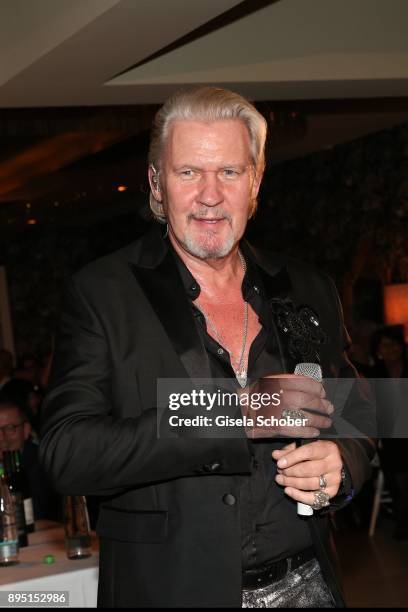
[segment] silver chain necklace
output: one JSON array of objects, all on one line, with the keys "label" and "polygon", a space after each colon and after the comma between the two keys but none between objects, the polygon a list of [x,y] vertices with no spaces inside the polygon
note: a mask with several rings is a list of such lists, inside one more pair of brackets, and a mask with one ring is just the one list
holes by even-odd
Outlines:
[{"label": "silver chain necklace", "polygon": [[[247,383],[247,369],[244,364],[245,360],[245,355],[248,333],[248,315],[249,309],[247,301],[244,301],[244,312],[243,335],[242,346],[239,359],[235,359],[232,352],[228,351],[231,358],[231,364],[236,376],[237,380],[243,389]],[[227,346],[215,325],[198,300],[196,300],[196,304],[202,312],[207,324],[212,330],[219,345]],[[246,270],[246,263],[244,257],[238,249],[238,253],[245,276]]]}]

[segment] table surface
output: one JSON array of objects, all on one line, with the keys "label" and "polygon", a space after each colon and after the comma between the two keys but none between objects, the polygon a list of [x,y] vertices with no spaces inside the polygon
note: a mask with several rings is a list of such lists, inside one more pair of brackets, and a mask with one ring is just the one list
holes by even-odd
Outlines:
[{"label": "table surface", "polygon": [[[20,562],[16,565],[0,567],[0,589],[4,590],[7,585],[21,581],[47,577],[62,573],[81,570],[98,566],[99,559],[98,550],[98,540],[96,534],[92,532],[92,556],[87,558],[71,560],[67,558],[64,537],[64,530],[62,524],[50,521],[36,521],[36,531],[28,535],[29,545],[20,549]],[[43,562],[44,556],[50,554],[54,556],[55,562],[49,565]]]}]

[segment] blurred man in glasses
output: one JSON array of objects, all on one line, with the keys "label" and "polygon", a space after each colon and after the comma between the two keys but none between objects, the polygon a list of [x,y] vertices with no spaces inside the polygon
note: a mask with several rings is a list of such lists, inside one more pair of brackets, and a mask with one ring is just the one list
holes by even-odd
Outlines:
[{"label": "blurred man in glasses", "polygon": [[31,436],[32,431],[28,416],[23,407],[13,395],[7,384],[0,391],[0,453],[8,451],[20,451],[22,458],[22,466],[26,474],[32,494],[35,519],[61,520],[61,506],[60,499],[48,482],[47,478],[38,461],[38,444]]},{"label": "blurred man in glasses", "polygon": [[12,399],[3,390],[0,394],[0,451],[23,451],[25,443],[30,438],[31,427],[27,416],[22,409],[18,405],[14,404]]}]

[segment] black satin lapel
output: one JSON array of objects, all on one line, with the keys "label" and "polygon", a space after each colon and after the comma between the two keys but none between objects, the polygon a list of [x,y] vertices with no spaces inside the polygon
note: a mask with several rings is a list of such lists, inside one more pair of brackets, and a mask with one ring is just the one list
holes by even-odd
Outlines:
[{"label": "black satin lapel", "polygon": [[[273,310],[273,300],[279,298],[283,298],[287,297],[291,294],[292,284],[286,267],[282,267],[276,274],[272,275],[268,273],[263,269],[259,267],[259,271],[269,308]],[[283,372],[288,373],[292,373],[296,365],[295,361],[290,355],[287,349],[287,343],[283,334],[277,327],[274,314],[272,313],[271,319],[277,342]]]},{"label": "black satin lapel", "polygon": [[286,267],[284,267],[274,275],[268,274],[263,268],[259,268],[265,293],[266,296],[269,302],[276,298],[283,298],[288,296],[292,289],[292,284]]},{"label": "black satin lapel", "polygon": [[187,373],[192,378],[210,378],[210,369],[209,360],[195,323],[188,300],[185,294],[181,279],[170,251],[169,251],[156,268],[146,268],[131,264],[131,269],[160,321]]}]

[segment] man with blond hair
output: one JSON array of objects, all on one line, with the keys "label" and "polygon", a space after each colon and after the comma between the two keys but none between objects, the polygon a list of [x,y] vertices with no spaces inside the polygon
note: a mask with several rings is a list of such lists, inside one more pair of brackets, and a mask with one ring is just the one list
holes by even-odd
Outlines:
[{"label": "man with blond hair", "polygon": [[[149,153],[150,205],[156,222],[142,239],[83,268],[68,284],[45,410],[46,418],[41,445],[43,462],[61,493],[104,496],[97,528],[100,538],[99,606],[119,607],[331,607],[343,605],[331,551],[327,513],[346,504],[368,476],[372,445],[366,436],[358,440],[319,439],[297,448],[295,438],[316,438],[331,427],[333,408],[319,380],[292,374],[298,362],[318,363],[324,376],[355,376],[344,352],[347,342],[336,292],[330,280],[306,265],[256,251],[243,238],[248,219],[254,214],[265,164],[266,121],[254,106],[235,92],[211,87],[200,87],[174,94],[156,114]],[[281,405],[265,405],[258,413],[272,423],[271,416],[307,416],[304,427],[251,423],[245,407],[235,436],[193,433],[192,420],[175,435],[162,434],[163,415],[158,413],[158,381],[169,380],[231,380],[240,394],[266,391],[280,394]],[[304,520],[296,514],[297,501],[314,508],[315,514]]]}]

